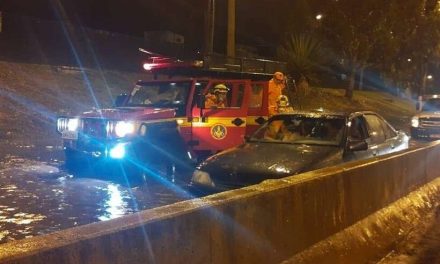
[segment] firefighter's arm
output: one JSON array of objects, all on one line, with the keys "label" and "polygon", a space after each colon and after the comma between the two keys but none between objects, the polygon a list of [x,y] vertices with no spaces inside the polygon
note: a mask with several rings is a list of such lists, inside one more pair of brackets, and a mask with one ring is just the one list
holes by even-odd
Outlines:
[{"label": "firefighter's arm", "polygon": [[217,107],[216,100],[216,96],[212,94],[209,93],[205,95],[205,108],[215,108]]}]

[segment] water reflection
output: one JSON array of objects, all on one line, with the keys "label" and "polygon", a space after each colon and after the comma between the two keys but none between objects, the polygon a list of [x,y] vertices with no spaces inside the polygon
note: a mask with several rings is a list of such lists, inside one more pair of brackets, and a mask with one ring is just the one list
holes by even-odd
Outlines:
[{"label": "water reflection", "polygon": [[104,205],[104,215],[98,216],[98,219],[102,221],[108,220],[119,217],[125,214],[126,212],[125,207],[126,209],[126,203],[124,203],[121,192],[116,185],[109,184],[107,187],[108,198]]},{"label": "water reflection", "polygon": [[1,216],[2,212],[0,209],[0,223],[12,223],[18,225],[26,225],[30,224],[34,222],[40,221],[46,218],[46,217],[40,214],[24,213],[17,213],[8,218],[7,216]]},{"label": "water reflection", "polygon": [[173,203],[187,198],[162,185],[148,185],[132,188],[108,181],[98,179],[73,177],[62,170],[58,170],[59,164],[48,163],[18,158],[12,156],[0,162],[0,243],[48,233],[72,227],[100,221],[108,220],[149,208]]}]

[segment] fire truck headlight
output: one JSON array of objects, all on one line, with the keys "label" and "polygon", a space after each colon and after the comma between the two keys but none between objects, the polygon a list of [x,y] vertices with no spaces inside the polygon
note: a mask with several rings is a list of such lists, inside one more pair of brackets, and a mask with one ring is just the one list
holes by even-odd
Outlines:
[{"label": "fire truck headlight", "polygon": [[67,129],[67,125],[68,119],[63,117],[57,119],[57,129],[59,133],[60,131],[60,133],[66,130]]},{"label": "fire truck headlight", "polygon": [[133,123],[124,121],[120,121],[116,123],[114,132],[117,137],[125,137],[126,135],[131,134],[135,131],[135,127]]},{"label": "fire truck headlight", "polygon": [[125,148],[125,144],[121,143],[120,143],[111,148],[109,152],[109,156],[114,159],[123,159],[125,156],[126,152]]},{"label": "fire truck headlight", "polygon": [[198,184],[203,185],[209,186],[211,187],[215,187],[215,185],[210,176],[209,173],[203,171],[197,170],[195,170],[192,176],[192,177],[191,181]]},{"label": "fire truck headlight", "polygon": [[416,128],[419,127],[419,118],[417,117],[413,117],[411,120],[411,126]]},{"label": "fire truck headlight", "polygon": [[76,131],[78,129],[79,125],[79,120],[78,118],[74,118],[72,119],[68,119],[67,126],[67,130],[70,131]]}]

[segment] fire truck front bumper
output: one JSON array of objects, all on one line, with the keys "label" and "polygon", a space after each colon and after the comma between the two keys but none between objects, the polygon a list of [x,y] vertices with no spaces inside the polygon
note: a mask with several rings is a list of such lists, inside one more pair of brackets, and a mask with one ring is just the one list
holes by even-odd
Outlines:
[{"label": "fire truck front bumper", "polygon": [[113,142],[105,143],[90,145],[82,145],[77,142],[73,141],[65,141],[64,147],[66,154],[66,159],[73,155],[78,158],[81,158],[91,160],[105,160],[112,161],[123,160],[129,158],[133,156],[132,149],[132,142]]}]

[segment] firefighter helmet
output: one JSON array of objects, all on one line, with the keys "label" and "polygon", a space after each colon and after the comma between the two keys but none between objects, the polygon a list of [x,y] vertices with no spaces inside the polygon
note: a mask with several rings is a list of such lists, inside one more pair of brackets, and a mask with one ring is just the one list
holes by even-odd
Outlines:
[{"label": "firefighter helmet", "polygon": [[288,107],[290,105],[288,97],[285,95],[280,95],[278,98],[277,103],[278,107]]},{"label": "firefighter helmet", "polygon": [[283,81],[284,79],[284,74],[281,72],[276,72],[273,74],[273,78],[279,81]]},{"label": "firefighter helmet", "polygon": [[214,93],[227,93],[229,90],[230,89],[225,86],[227,85],[221,84],[217,84],[214,88]]}]

